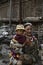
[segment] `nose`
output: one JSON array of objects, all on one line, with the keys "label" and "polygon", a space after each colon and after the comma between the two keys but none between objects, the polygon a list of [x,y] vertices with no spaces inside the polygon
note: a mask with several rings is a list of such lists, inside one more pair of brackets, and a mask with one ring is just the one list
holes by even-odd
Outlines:
[{"label": "nose", "polygon": [[31,32],[31,30],[28,31]]}]

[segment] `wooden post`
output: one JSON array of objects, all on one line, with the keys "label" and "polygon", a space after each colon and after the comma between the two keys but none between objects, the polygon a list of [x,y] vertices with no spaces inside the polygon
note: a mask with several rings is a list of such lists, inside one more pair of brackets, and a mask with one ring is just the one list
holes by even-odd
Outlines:
[{"label": "wooden post", "polygon": [[22,0],[20,0],[19,5],[20,3],[19,8],[19,22],[21,25],[22,19]]},{"label": "wooden post", "polygon": [[10,35],[12,31],[11,30],[11,26],[12,14],[12,0],[10,0],[10,7],[9,5],[10,9],[10,10],[9,14],[10,12],[9,21],[10,33]]},{"label": "wooden post", "polygon": [[9,14],[10,12],[9,21],[9,25],[11,28],[11,24],[12,12],[12,0],[10,0],[10,10]]}]

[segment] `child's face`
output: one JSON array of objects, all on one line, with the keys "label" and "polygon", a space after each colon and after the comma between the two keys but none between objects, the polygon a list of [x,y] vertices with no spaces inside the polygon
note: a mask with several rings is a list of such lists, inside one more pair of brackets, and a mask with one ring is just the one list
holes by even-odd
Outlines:
[{"label": "child's face", "polygon": [[16,31],[16,35],[17,34],[23,35],[24,34],[24,30],[20,29]]}]

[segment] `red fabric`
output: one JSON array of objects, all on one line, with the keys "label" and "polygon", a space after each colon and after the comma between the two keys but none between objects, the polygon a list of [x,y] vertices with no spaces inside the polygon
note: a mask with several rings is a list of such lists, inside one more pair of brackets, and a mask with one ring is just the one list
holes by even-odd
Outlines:
[{"label": "red fabric", "polygon": [[23,35],[18,35],[18,34],[14,36],[15,40],[16,40],[21,44],[22,44],[26,41],[26,37]]}]

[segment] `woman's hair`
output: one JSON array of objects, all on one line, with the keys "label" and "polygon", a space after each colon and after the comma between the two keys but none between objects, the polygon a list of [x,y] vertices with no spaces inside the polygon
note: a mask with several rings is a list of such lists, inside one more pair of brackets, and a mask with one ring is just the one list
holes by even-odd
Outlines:
[{"label": "woman's hair", "polygon": [[25,22],[24,27],[28,26],[32,26],[32,23],[26,23]]}]

